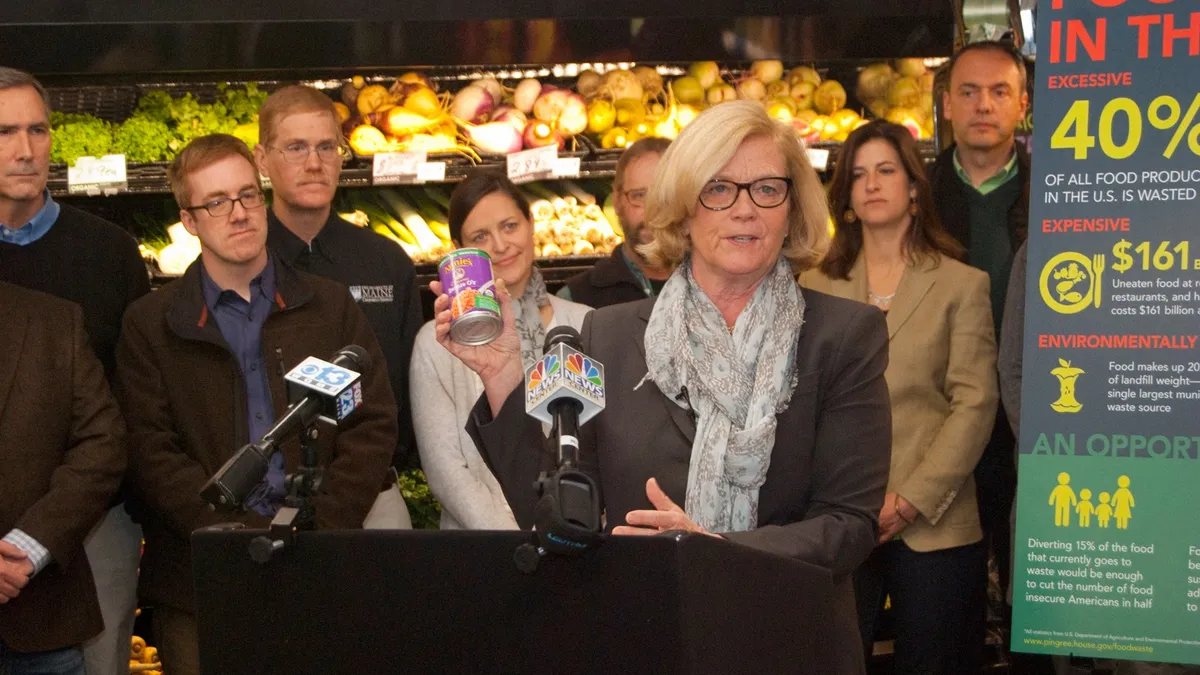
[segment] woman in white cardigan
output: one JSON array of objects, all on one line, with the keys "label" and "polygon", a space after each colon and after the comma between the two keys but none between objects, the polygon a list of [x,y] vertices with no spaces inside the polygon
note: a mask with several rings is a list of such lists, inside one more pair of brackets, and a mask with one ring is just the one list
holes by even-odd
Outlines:
[{"label": "woman in white cardigan", "polygon": [[[517,524],[499,485],[464,429],[469,413],[484,389],[478,376],[436,342],[433,322],[428,322],[417,334],[410,369],[410,399],[421,462],[432,492],[442,504],[441,529],[517,529]],[[527,367],[541,356],[545,331],[563,324],[579,329],[591,308],[548,294],[541,274],[535,266],[534,234],[528,201],[506,177],[494,174],[477,174],[458,184],[450,199],[449,228],[456,245],[484,250],[491,258],[494,275],[504,281],[513,297],[518,299],[517,326],[522,345],[522,357]]]}]

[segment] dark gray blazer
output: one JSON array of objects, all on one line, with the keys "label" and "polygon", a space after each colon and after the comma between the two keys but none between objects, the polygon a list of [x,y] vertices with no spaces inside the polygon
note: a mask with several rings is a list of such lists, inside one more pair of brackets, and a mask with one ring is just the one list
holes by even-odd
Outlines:
[{"label": "dark gray blazer", "polygon": [[[723,535],[729,540],[829,568],[836,578],[851,574],[875,547],[878,512],[882,508],[890,462],[891,412],[884,374],[888,361],[888,337],[883,313],[874,307],[804,289],[805,320],[797,348],[798,383],[788,408],[780,415],[771,462],[760,495],[758,529]],[[600,484],[609,529],[624,524],[628,511],[653,508],[645,495],[645,481],[654,476],[671,499],[684,505],[695,423],[681,407],[667,398],[651,381],[633,390],[646,373],[644,336],[654,299],[602,308],[590,314],[581,331],[584,352],[605,364],[607,409],[581,428],[581,462]],[[533,486],[539,471],[554,467],[555,460],[537,422],[524,414],[523,389],[516,389],[493,421],[485,394],[477,404],[466,427],[500,483],[519,525],[527,529],[533,525],[536,496]]]}]

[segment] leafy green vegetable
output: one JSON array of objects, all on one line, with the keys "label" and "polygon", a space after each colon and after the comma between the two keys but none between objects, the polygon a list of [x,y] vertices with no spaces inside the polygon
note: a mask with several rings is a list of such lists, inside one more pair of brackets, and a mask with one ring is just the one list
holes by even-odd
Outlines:
[{"label": "leafy green vegetable", "polygon": [[400,490],[408,508],[414,529],[438,529],[440,522],[441,506],[430,490],[424,473],[419,469],[409,469],[399,474]]},{"label": "leafy green vegetable", "polygon": [[239,124],[257,123],[259,111],[267,97],[267,93],[259,90],[257,83],[247,83],[244,88],[233,88],[220,84],[219,89],[223,96],[223,101],[228,112]]},{"label": "leafy green vegetable", "polygon": [[144,94],[138,102],[135,113],[165,123],[170,122],[170,106],[173,99],[168,92],[157,90]]},{"label": "leafy green vegetable", "polygon": [[51,158],[52,163],[65,163],[73,166],[79,157],[88,156],[99,157],[114,152],[113,125],[92,115],[55,112],[51,114],[52,137]]},{"label": "leafy green vegetable", "polygon": [[173,157],[170,147],[173,135],[167,123],[139,112],[121,124],[116,132],[115,143],[118,151],[125,154],[127,162],[138,163],[163,161]]},{"label": "leafy green vegetable", "polygon": [[204,104],[200,103],[188,92],[182,97],[174,98],[169,107],[170,118],[175,122],[174,132],[175,136],[171,144],[171,149],[177,152],[196,138],[216,133],[231,133],[237,125],[236,121],[229,116],[226,108],[222,103]]}]

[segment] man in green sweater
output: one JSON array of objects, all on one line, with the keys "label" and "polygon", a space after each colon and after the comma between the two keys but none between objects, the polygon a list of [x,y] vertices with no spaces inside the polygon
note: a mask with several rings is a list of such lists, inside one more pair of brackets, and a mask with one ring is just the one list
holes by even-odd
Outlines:
[{"label": "man in green sweater", "polygon": [[[948,85],[942,101],[945,117],[952,123],[955,143],[937,159],[930,176],[943,226],[967,248],[967,263],[990,274],[994,328],[998,336],[1014,254],[1026,238],[1028,225],[1029,157],[1015,138],[1015,130],[1025,116],[1028,106],[1026,65],[1020,53],[1008,42],[975,42],[963,48],[951,59]],[[992,437],[975,471],[980,518],[986,543],[995,557],[1003,591],[1006,595],[1009,578],[1010,535],[1009,512],[1015,495],[1016,475],[1014,460],[1015,440],[1002,405],[992,433]]]}]

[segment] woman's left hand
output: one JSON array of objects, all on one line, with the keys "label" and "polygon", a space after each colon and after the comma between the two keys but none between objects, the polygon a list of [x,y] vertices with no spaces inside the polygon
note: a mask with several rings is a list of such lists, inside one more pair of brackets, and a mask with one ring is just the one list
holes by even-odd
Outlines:
[{"label": "woman's left hand", "polygon": [[890,541],[906,527],[912,523],[920,515],[916,507],[895,492],[888,492],[885,497],[885,501],[880,513],[879,522],[879,544],[884,544]]},{"label": "woman's left hand", "polygon": [[692,520],[684,510],[673,502],[660,487],[655,478],[650,478],[646,485],[646,493],[655,510],[636,510],[628,512],[626,519],[627,525],[618,526],[613,529],[614,535],[637,535],[642,536],[655,535],[665,531],[678,530],[704,534],[720,538],[719,536],[708,532]]}]

